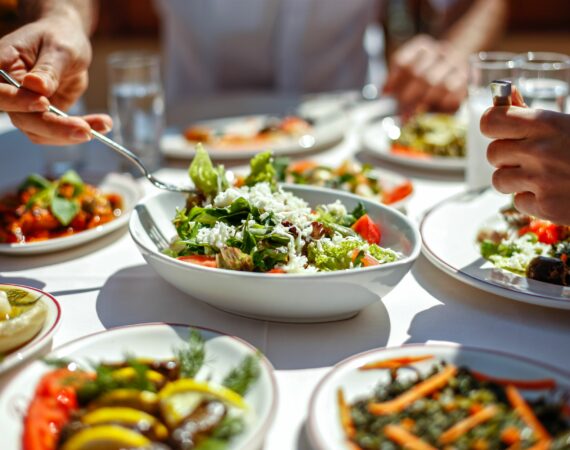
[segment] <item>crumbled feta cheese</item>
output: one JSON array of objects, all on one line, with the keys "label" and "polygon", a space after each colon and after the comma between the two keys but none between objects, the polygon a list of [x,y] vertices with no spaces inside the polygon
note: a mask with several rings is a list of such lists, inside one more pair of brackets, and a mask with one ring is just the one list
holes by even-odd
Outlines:
[{"label": "crumbled feta cheese", "polygon": [[219,250],[228,246],[226,243],[228,239],[236,235],[236,229],[234,226],[228,225],[222,222],[216,222],[213,228],[203,228],[199,230],[196,239],[197,242],[201,244],[207,244]]}]

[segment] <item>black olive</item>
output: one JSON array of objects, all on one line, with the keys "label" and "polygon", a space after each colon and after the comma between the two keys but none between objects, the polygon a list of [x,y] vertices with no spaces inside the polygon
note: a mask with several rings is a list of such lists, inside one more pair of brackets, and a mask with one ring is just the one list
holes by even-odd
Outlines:
[{"label": "black olive", "polygon": [[528,278],[536,280],[559,285],[563,285],[567,284],[568,270],[562,259],[542,256],[538,256],[533,258],[529,264],[526,273]]}]

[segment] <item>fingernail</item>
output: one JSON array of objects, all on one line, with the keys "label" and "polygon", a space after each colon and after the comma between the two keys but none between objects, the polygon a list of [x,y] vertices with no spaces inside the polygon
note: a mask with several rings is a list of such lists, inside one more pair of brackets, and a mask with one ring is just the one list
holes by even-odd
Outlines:
[{"label": "fingernail", "polygon": [[72,132],[71,137],[72,139],[83,142],[85,141],[89,141],[91,138],[91,134],[83,130],[76,130]]},{"label": "fingernail", "polygon": [[49,107],[49,105],[47,101],[42,99],[34,101],[30,104],[29,109],[32,112],[44,112],[48,111]]}]

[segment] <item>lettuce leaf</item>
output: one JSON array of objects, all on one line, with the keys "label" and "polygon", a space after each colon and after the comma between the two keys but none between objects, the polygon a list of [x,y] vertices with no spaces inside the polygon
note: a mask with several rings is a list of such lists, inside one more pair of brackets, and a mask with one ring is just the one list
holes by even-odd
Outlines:
[{"label": "lettuce leaf", "polygon": [[208,154],[201,144],[196,144],[196,152],[192,162],[189,168],[189,175],[197,189],[198,189],[208,196],[214,196],[219,192],[228,188],[229,184],[226,178],[223,166],[214,167]]},{"label": "lettuce leaf", "polygon": [[271,152],[267,151],[256,155],[250,162],[250,174],[245,178],[245,183],[248,187],[263,182],[269,183],[272,187],[276,187],[276,178],[277,176],[275,168],[273,165],[273,156]]}]

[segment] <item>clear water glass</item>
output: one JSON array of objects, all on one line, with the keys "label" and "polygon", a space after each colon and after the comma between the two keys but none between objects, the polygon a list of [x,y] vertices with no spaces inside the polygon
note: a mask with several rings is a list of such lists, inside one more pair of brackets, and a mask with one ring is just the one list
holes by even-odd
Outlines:
[{"label": "clear water glass", "polygon": [[[108,62],[108,71],[110,83],[109,90],[109,104],[114,123],[114,138],[123,145],[138,155],[149,170],[154,171],[160,167],[162,158],[159,146],[161,137],[164,127],[164,98],[160,67],[160,60],[157,55],[139,52],[121,52],[110,55]],[[140,175],[137,169],[130,163],[125,160],[121,168],[136,175]]]},{"label": "clear water glass", "polygon": [[564,54],[545,52],[528,52],[516,56],[516,75],[517,84],[526,103],[529,107],[563,112],[567,112],[567,102],[570,78],[570,57]]},{"label": "clear water glass", "polygon": [[489,84],[494,80],[500,79],[513,81],[515,73],[515,54],[506,52],[480,52],[470,56],[469,65],[468,97],[467,102],[468,119],[467,138],[467,156],[466,183],[468,189],[475,189],[490,186],[492,182],[493,167],[488,162],[486,156],[487,148],[491,140],[482,135],[480,128],[480,120],[483,113],[493,104]]}]

